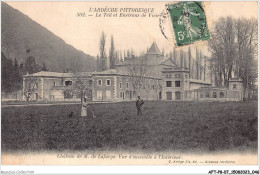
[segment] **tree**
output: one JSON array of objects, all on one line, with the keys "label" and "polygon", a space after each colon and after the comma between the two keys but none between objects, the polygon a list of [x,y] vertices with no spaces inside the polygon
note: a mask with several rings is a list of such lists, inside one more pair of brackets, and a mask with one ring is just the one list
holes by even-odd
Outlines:
[{"label": "tree", "polygon": [[81,103],[82,103],[84,98],[87,97],[92,98],[92,80],[88,77],[84,76],[79,73],[74,73],[74,75],[72,79],[73,83],[70,89],[70,91],[78,97],[81,98]]},{"label": "tree", "polygon": [[257,55],[257,19],[242,19],[244,18],[235,19],[231,17],[226,18],[220,18],[216,23],[213,30],[211,35],[211,39],[209,42],[209,50],[211,53],[211,60],[210,58],[211,67],[213,71],[215,79],[215,84],[218,86],[225,85],[227,88],[229,85],[228,83],[234,71],[236,75],[243,80],[244,93],[244,97],[248,98],[253,90],[249,87],[254,87],[256,80],[257,74],[257,70],[255,62]]},{"label": "tree", "polygon": [[110,48],[109,55],[110,69],[114,69],[116,64],[116,56],[114,43],[113,34],[111,37],[111,43]]},{"label": "tree", "polygon": [[45,61],[42,66],[42,71],[48,71],[47,67],[46,66]]},{"label": "tree", "polygon": [[236,20],[235,30],[237,41],[237,58],[235,61],[235,70],[237,75],[243,80],[244,96],[246,98],[250,98],[253,96],[253,92],[255,92],[255,85],[257,77],[257,60],[255,59],[257,56],[258,35],[257,24],[258,24],[256,19],[242,19],[244,18]]},{"label": "tree", "polygon": [[215,74],[217,82],[215,83],[219,86],[223,85],[227,87],[228,87],[228,83],[233,69],[234,62],[236,55],[235,30],[234,32],[235,23],[234,19],[230,17],[224,18],[222,17],[216,22],[215,27],[211,35],[213,37],[212,38],[209,42],[209,49],[212,54],[211,60],[215,63],[211,65],[214,66]]},{"label": "tree", "polygon": [[40,67],[38,66],[36,62],[35,57],[31,56],[27,57],[27,58],[25,62],[25,69],[27,73],[32,74],[40,71]]},{"label": "tree", "polygon": [[23,90],[23,94],[25,97],[27,102],[28,101],[29,101],[31,97],[31,96],[38,88],[38,81],[40,80],[36,79],[38,78],[32,75],[27,75],[24,79]]},{"label": "tree", "polygon": [[189,74],[189,78],[193,77],[192,76],[191,67],[191,49],[189,45],[188,52],[188,62]]},{"label": "tree", "polygon": [[97,56],[96,63],[97,71],[101,71],[100,64],[100,58],[98,54]]},{"label": "tree", "polygon": [[106,42],[106,36],[104,32],[103,31],[100,39],[99,47],[100,53],[99,57],[100,55],[100,70],[103,71],[107,69],[107,59],[105,46]]},{"label": "tree", "polygon": [[[115,60],[114,58],[115,62],[115,66],[116,66],[117,63],[119,63],[120,57],[120,52],[117,50],[115,53]],[[115,67],[114,67],[114,68],[115,68]]]},{"label": "tree", "polygon": [[196,62],[195,60],[196,66],[195,64],[196,70],[195,68],[196,72],[196,79],[199,79],[199,71],[200,73],[199,68],[199,58],[200,60],[199,56],[200,58],[199,52],[197,46],[196,49]]},{"label": "tree", "polygon": [[1,87],[3,92],[7,93],[11,93],[13,90],[13,62],[6,57],[2,51],[1,53],[1,67],[2,65],[1,70]]},{"label": "tree", "polygon": [[13,90],[18,91],[16,90],[20,90],[22,87],[22,77],[20,73],[18,63],[16,58],[15,57],[15,62],[13,68],[13,72],[12,76],[13,80]]},{"label": "tree", "polygon": [[202,61],[203,63],[203,55],[201,51],[200,49],[199,56],[199,76],[200,74],[199,79],[202,80],[203,68]]},{"label": "tree", "polygon": [[172,58],[173,56],[173,61],[174,61],[176,65],[178,65],[177,60],[177,52],[175,47],[174,47],[173,51],[173,55]]},{"label": "tree", "polygon": [[131,58],[131,65],[128,66],[129,75],[130,75],[132,79],[132,83],[134,90],[138,93],[136,94],[140,95],[142,90],[146,91],[147,99],[148,100],[149,93],[153,88],[154,90],[156,84],[156,88],[158,88],[159,84],[153,81],[157,79],[153,79],[151,78],[156,78],[157,76],[156,72],[153,67],[147,64],[146,59],[145,57],[137,59]]}]

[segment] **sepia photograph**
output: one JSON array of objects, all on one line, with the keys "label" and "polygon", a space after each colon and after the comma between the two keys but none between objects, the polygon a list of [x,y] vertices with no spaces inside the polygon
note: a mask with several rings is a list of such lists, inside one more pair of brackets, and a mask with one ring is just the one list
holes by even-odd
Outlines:
[{"label": "sepia photograph", "polygon": [[252,1],[180,1],[176,2],[156,1],[138,2],[122,1],[118,2],[108,1],[83,1],[79,2],[65,1],[50,2],[34,1],[1,1],[1,165],[175,165],[258,165],[258,1]]}]

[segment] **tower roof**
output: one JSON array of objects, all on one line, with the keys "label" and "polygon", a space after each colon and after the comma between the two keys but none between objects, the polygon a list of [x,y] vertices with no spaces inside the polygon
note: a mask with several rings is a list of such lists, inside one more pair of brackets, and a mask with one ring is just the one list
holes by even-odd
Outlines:
[{"label": "tower roof", "polygon": [[161,53],[156,43],[154,41],[153,43],[149,49],[147,53],[147,55],[161,55]]}]

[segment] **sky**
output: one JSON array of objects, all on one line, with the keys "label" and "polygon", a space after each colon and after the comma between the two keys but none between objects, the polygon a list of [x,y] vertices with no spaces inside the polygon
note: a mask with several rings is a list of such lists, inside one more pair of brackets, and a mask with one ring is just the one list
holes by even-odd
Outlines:
[{"label": "sky", "polygon": [[[9,5],[23,13],[61,38],[67,43],[75,47],[75,48],[93,56],[96,56],[99,52],[99,42],[102,31],[104,31],[107,39],[106,48],[107,53],[110,46],[110,39],[112,34],[115,42],[115,48],[118,50],[126,50],[132,48],[135,52],[139,53],[146,50],[155,40],[160,50],[164,49],[167,52],[171,51],[175,46],[171,26],[168,19],[164,25],[166,34],[170,39],[165,39],[161,32],[159,25],[159,17],[130,17],[104,17],[102,13],[102,17],[96,17],[96,13],[88,11],[92,8],[105,8],[154,8],[154,14],[159,14],[165,10],[165,5],[168,2],[43,2],[37,1],[35,2],[5,2]],[[226,2],[216,1],[210,2],[208,1],[203,3],[209,29],[211,30],[215,22],[219,17],[232,16],[236,18],[241,17],[247,18],[258,17],[258,7],[257,2]],[[207,50],[207,41],[191,44],[193,51],[196,45],[207,55],[209,54]],[[87,17],[78,17],[77,12],[84,12]],[[184,50],[188,48],[187,46],[183,46]]]}]

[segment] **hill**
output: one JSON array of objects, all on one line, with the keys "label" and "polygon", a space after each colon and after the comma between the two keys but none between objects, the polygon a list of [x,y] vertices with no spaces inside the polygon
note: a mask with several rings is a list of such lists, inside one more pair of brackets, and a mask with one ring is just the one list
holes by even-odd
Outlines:
[{"label": "hill", "polygon": [[44,27],[34,21],[27,16],[3,2],[2,3],[1,11],[2,19],[2,26],[1,30],[2,34],[2,41],[1,39],[2,49],[3,53],[10,59],[13,61],[16,57],[19,63],[24,62],[25,58],[29,56],[26,50],[30,50],[30,54],[36,58],[37,63],[41,64],[46,63],[47,67],[50,71],[56,71],[61,72],[65,71],[69,69],[73,71],[94,71],[96,66],[94,57],[88,55],[83,52],[76,49],[48,30]]}]

